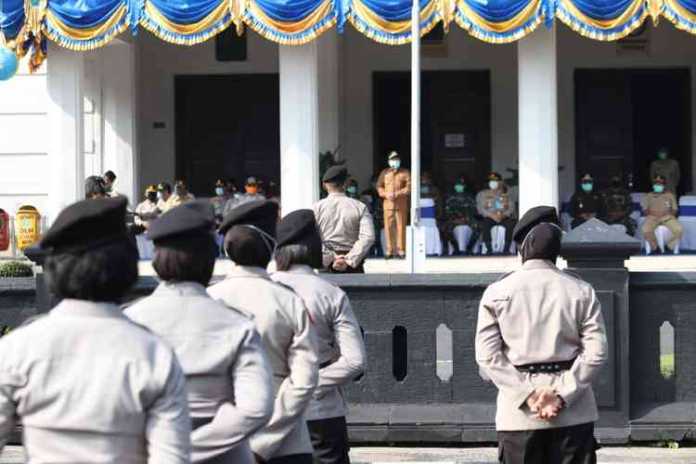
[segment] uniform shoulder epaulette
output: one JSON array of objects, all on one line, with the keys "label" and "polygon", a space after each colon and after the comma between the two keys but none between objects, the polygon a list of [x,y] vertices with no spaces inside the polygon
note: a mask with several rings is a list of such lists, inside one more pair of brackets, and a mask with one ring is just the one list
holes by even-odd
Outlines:
[{"label": "uniform shoulder epaulette", "polygon": [[574,272],[567,269],[565,269],[561,271],[561,272],[566,275],[582,282],[586,282],[585,281],[579,274],[577,274]]},{"label": "uniform shoulder epaulette", "polygon": [[502,281],[510,276],[516,272],[517,271],[510,271],[506,273],[505,273],[502,275],[497,279],[496,279],[494,283],[497,283]]},{"label": "uniform shoulder epaulette", "polygon": [[120,309],[123,313],[124,312],[131,307],[135,305],[146,298],[148,297],[146,296],[142,296],[144,297],[137,298],[127,302],[120,305]]}]

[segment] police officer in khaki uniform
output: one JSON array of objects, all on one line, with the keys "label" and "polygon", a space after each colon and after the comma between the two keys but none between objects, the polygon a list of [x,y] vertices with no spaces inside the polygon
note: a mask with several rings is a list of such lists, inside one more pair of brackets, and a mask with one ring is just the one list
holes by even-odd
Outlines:
[{"label": "police officer in khaki uniform", "polygon": [[320,367],[318,385],[306,415],[314,449],[314,464],[349,464],[346,417],[347,409],[341,388],[363,373],[365,362],[365,349],[360,328],[351,308],[347,295],[340,289],[316,275],[313,269],[321,266],[321,241],[312,210],[298,210],[287,215],[278,226],[278,248],[276,252],[276,272],[271,276],[274,280],[291,288],[303,299],[314,323]]},{"label": "police officer in khaki uniform", "polygon": [[683,235],[683,227],[677,219],[678,205],[676,198],[673,193],[666,189],[666,179],[661,176],[656,176],[653,181],[653,191],[645,195],[642,201],[642,208],[645,216],[645,220],[642,226],[643,237],[650,245],[652,251],[658,250],[655,232],[658,226],[663,225],[669,229],[672,234],[672,238],[667,245],[670,251],[676,252],[680,241]]},{"label": "police officer in khaki uniform", "polygon": [[537,207],[525,214],[516,228],[514,237],[520,248],[523,264],[522,269],[512,273],[487,288],[480,303],[475,345],[476,359],[483,375],[498,387],[496,426],[498,433],[501,462],[505,464],[553,463],[596,464],[596,442],[594,438],[594,423],[599,417],[591,383],[607,359],[607,340],[600,304],[591,285],[558,269],[555,262],[560,251],[562,232],[559,227],[555,207]]},{"label": "police officer in khaki uniform", "polygon": [[214,462],[218,464],[254,464],[254,458],[248,443],[248,438],[267,423],[273,411],[273,394],[270,370],[260,338],[252,320],[238,311],[210,298],[205,290],[213,273],[218,248],[213,233],[215,222],[213,208],[208,201],[195,201],[177,207],[151,223],[147,236],[155,243],[155,256],[152,264],[162,282],[152,295],[135,303],[124,312],[129,318],[153,331],[173,347],[187,377],[188,400],[193,429],[191,437],[192,449],[192,462]]},{"label": "police officer in khaki uniform", "polygon": [[145,195],[145,200],[137,205],[135,212],[135,224],[145,230],[149,227],[150,222],[158,217],[160,213],[157,203],[157,187],[154,185],[150,185],[146,188]]},{"label": "police officer in khaki uniform", "polygon": [[23,423],[23,440],[28,462],[78,463],[103,462],[131,464],[190,462],[190,422],[186,400],[185,377],[173,351],[160,339],[124,317],[117,303],[137,280],[137,251],[127,235],[125,223],[127,199],[121,198],[88,200],[73,204],[60,213],[39,246],[45,254],[44,271],[50,291],[62,300],[49,314],[13,331],[0,339],[0,447],[9,441],[18,417]]},{"label": "police officer in khaki uniform", "polygon": [[677,189],[681,179],[680,166],[677,160],[669,158],[669,150],[664,147],[658,150],[657,159],[652,162],[650,166],[650,178],[653,179],[658,176],[665,178],[665,189],[675,195],[677,195]]},{"label": "police officer in khaki uniform", "polygon": [[328,197],[314,204],[313,209],[319,227],[324,249],[323,267],[331,272],[342,273],[364,273],[363,262],[375,241],[375,235],[373,219],[367,207],[361,201],[350,198],[345,194],[343,187],[349,174],[344,166],[333,166],[328,169],[322,179],[324,187],[329,194]]},{"label": "police officer in khaki uniform", "polygon": [[195,200],[194,195],[189,192],[186,183],[182,180],[176,180],[174,187],[174,194],[169,197],[164,206],[163,212],[168,211],[182,204]]},{"label": "police officer in khaki uniform", "polygon": [[389,167],[383,170],[377,181],[377,188],[379,195],[383,202],[386,253],[385,258],[390,260],[395,254],[400,258],[405,257],[407,220],[409,212],[409,202],[411,190],[411,180],[409,171],[401,167],[401,159],[396,151],[390,153],[388,159]]},{"label": "police officer in khaki uniform", "polygon": [[515,218],[515,205],[507,192],[503,183],[502,177],[499,173],[493,172],[488,175],[488,188],[478,193],[476,199],[478,212],[483,218],[481,223],[482,239],[486,246],[488,255],[492,253],[492,236],[491,231],[494,226],[503,226],[505,229],[505,243],[502,254],[508,254],[511,246],[513,229],[516,223]]},{"label": "police officer in khaki uniform", "polygon": [[278,204],[268,201],[259,201],[236,207],[223,221],[219,232],[225,236],[224,247],[228,256],[236,265],[230,272],[225,280],[209,288],[208,292],[214,298],[253,317],[271,365],[275,395],[275,409],[269,423],[250,439],[251,448],[259,460],[271,463],[312,463],[312,446],[304,415],[317,383],[318,367],[314,341],[311,332],[310,317],[301,299],[289,289],[272,281],[266,270],[275,250],[275,238]]}]

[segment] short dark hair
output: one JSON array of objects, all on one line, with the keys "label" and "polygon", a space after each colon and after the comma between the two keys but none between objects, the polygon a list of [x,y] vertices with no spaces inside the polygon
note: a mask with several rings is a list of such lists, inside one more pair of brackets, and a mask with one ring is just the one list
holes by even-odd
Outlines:
[{"label": "short dark hair", "polygon": [[95,176],[89,176],[85,181],[85,199],[91,199],[96,196],[106,196],[106,189],[103,177]]},{"label": "short dark hair", "polygon": [[271,253],[260,233],[248,227],[242,225],[238,225],[232,227],[226,234],[224,240],[224,248],[228,256],[235,264],[243,266],[252,266],[265,268],[271,260]]},{"label": "short dark hair", "polygon": [[290,244],[279,248],[276,250],[275,257],[276,269],[279,271],[287,271],[294,265],[306,265],[312,267],[314,266],[310,250],[305,244]]},{"label": "short dark hair", "polygon": [[158,275],[163,281],[171,282],[196,282],[204,286],[208,285],[212,277],[217,255],[217,245],[212,234],[204,235],[200,235],[183,237],[172,240],[166,240],[155,245],[155,253],[152,265]]},{"label": "short dark hair", "polygon": [[117,178],[116,174],[113,171],[109,170],[104,173],[104,177],[108,179],[112,182]]},{"label": "short dark hair", "polygon": [[138,278],[138,253],[134,244],[129,239],[125,238],[96,248],[84,251],[66,252],[48,256],[44,264],[44,270],[49,290],[60,299],[68,298],[100,302],[119,302],[127,292],[136,282]]}]

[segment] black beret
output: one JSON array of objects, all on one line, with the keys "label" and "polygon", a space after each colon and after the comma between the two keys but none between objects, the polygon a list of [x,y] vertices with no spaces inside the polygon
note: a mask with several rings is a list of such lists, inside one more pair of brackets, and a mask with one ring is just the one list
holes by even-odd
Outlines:
[{"label": "black beret", "polygon": [[82,200],[69,206],[59,213],[50,229],[46,232],[40,243],[40,248],[55,253],[72,250],[95,248],[119,240],[128,240],[125,221],[127,201],[124,197]]},{"label": "black beret", "polygon": [[294,211],[285,216],[278,225],[277,230],[277,246],[282,246],[294,244],[302,244],[312,239],[320,237],[317,226],[316,220],[312,210],[303,209]]},{"label": "black beret", "polygon": [[523,242],[525,237],[532,228],[541,223],[551,223],[559,225],[559,221],[556,208],[549,206],[537,206],[527,211],[522,217],[516,225],[513,231],[513,239],[519,244]]},{"label": "black beret", "polygon": [[274,201],[253,201],[234,208],[224,218],[220,226],[219,231],[223,235],[235,225],[252,225],[257,227],[273,237],[276,235],[276,228],[278,216],[278,204]]},{"label": "black beret", "polygon": [[146,237],[156,243],[171,239],[200,234],[210,234],[213,230],[215,224],[213,208],[209,201],[199,200],[182,204],[166,212],[156,219],[150,222]]},{"label": "black beret", "polygon": [[328,168],[324,175],[322,179],[323,182],[329,182],[340,183],[345,182],[348,176],[348,172],[346,166],[333,166]]}]

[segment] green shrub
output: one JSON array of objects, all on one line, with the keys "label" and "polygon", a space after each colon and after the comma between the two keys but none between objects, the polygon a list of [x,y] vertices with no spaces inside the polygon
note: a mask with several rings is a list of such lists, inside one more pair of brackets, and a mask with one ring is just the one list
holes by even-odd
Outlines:
[{"label": "green shrub", "polygon": [[31,277],[34,275],[33,270],[31,265],[25,263],[14,261],[9,261],[11,262],[0,263],[0,278],[25,277]]}]

